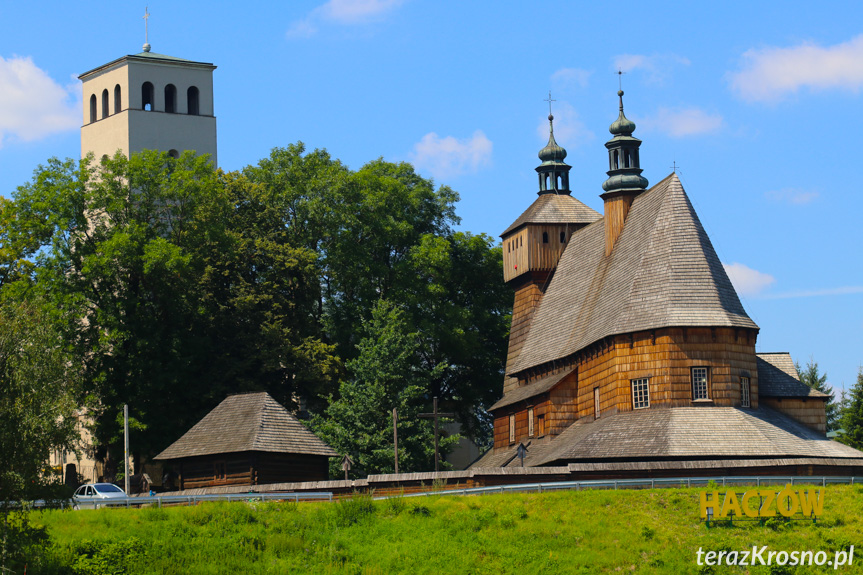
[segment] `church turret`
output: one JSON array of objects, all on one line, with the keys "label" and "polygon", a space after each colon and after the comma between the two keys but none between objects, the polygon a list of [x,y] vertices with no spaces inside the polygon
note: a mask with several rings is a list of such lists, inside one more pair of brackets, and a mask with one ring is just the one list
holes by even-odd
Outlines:
[{"label": "church turret", "polygon": [[[501,235],[503,243],[504,280],[515,289],[515,297],[507,360],[508,365],[515,361],[529,330],[532,317],[553,274],[560,258],[574,232],[601,217],[598,213],[571,196],[569,177],[570,166],[563,161],[568,152],[555,141],[553,129],[553,116],[549,113],[549,143],[538,152],[541,163],[536,169],[539,179],[538,199]],[[515,378],[506,378],[503,393],[507,393],[519,385]]]},{"label": "church turret", "polygon": [[640,140],[631,136],[635,129],[635,123],[625,117],[622,98],[624,93],[621,89],[618,93],[620,100],[618,119],[610,125],[609,130],[613,136],[605,145],[609,152],[609,178],[601,185],[605,191],[601,196],[604,201],[606,246],[605,251],[606,256],[611,254],[615,242],[622,230],[630,207],[635,197],[647,188],[649,182],[641,174],[639,156]]},{"label": "church turret", "polygon": [[566,150],[557,144],[554,138],[553,125],[554,116],[549,113],[549,140],[547,145],[537,154],[542,162],[536,169],[539,176],[539,195],[552,193],[569,195],[569,172],[571,167],[563,161],[567,154]]}]

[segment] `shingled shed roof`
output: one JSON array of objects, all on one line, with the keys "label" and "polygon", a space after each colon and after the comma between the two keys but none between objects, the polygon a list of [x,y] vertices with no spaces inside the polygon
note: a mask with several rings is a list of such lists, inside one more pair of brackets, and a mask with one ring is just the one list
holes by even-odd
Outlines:
[{"label": "shingled shed roof", "polygon": [[604,220],[600,220],[574,233],[560,260],[557,270],[536,312],[525,344],[508,375],[572,354],[605,337],[617,334],[667,327],[724,327],[759,328],[745,312],[733,287],[676,174],[672,174],[652,188],[636,197],[631,207],[623,230],[610,256],[605,256]]},{"label": "shingled shed roof", "polygon": [[780,397],[814,397],[827,398],[829,395],[814,389],[801,382],[795,365],[789,353],[783,352],[779,353],[757,353],[758,387],[759,396]]},{"label": "shingled shed roof", "polygon": [[154,459],[167,460],[206,455],[252,451],[317,455],[333,457],[339,455],[309,430],[266,392],[230,395],[179,439]]},{"label": "shingled shed roof", "polygon": [[[730,407],[685,407],[669,409],[644,409],[604,416],[594,421],[579,420],[550,442],[529,446],[525,466],[558,465],[569,462],[615,460],[662,460],[687,458],[708,459],[742,459],[802,457],[835,458],[863,458],[863,452],[831,440],[773,409],[762,406],[757,409],[742,409]],[[511,461],[514,450],[499,450],[484,457],[471,467],[521,465],[520,460]]]},{"label": "shingled shed roof", "polygon": [[491,411],[526,400],[547,392],[551,390],[567,376],[573,372],[575,368],[563,369],[559,373],[548,376],[528,385],[521,386],[509,392],[501,399],[487,410]]},{"label": "shingled shed roof", "polygon": [[599,213],[568,194],[551,194],[547,193],[539,196],[521,216],[500,235],[505,235],[527,224],[583,224],[595,222],[602,217]]}]

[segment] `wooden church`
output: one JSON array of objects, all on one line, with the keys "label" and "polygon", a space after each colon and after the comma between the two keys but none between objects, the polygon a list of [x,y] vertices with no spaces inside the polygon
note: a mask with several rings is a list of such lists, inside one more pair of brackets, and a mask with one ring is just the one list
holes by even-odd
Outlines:
[{"label": "wooden church", "polygon": [[608,179],[603,183],[604,214],[598,213],[571,196],[566,151],[555,142],[551,114],[549,143],[539,152],[538,198],[503,234],[504,279],[516,291],[502,398],[490,408],[494,418],[494,446],[473,467],[522,466],[522,460],[516,458],[519,445],[527,447],[523,466],[570,466],[570,471],[620,476],[769,473],[777,468],[793,474],[834,473],[863,469],[863,452],[826,439],[825,395],[802,384],[787,353],[755,353],[759,328],[745,311],[675,172],[649,189],[639,162],[640,140],[632,136],[636,125],[624,116],[622,90],[618,118],[610,127]]}]

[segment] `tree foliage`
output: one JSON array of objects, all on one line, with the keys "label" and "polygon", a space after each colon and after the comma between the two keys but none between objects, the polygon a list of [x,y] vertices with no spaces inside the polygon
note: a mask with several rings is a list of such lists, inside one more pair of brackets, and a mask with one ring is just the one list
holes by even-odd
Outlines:
[{"label": "tree foliage", "polygon": [[411,369],[426,375],[411,386],[428,403],[437,395],[444,409],[457,412],[467,432],[483,440],[490,434],[485,407],[496,399],[502,377],[510,295],[499,277],[501,252],[490,237],[454,231],[456,192],[419,176],[409,164],[375,160],[353,172],[323,150],[307,152],[302,143],[273,150],[269,157],[243,171],[226,174],[214,169],[207,158],[188,153],[176,159],[154,152],[94,160],[52,160],[37,169],[33,179],[0,204],[0,293],[11,301],[42,301],[45,312],[61,323],[86,383],[87,404],[95,415],[97,454],[111,462],[121,451],[121,414],[124,403],[137,423],[130,439],[134,456],[152,457],[178,438],[229,393],[264,389],[285,406],[323,412],[328,398],[340,399],[339,382],[370,382],[356,371],[368,340],[367,326],[382,299],[397,307],[406,334],[413,334]]},{"label": "tree foliage", "polygon": [[[418,418],[418,414],[425,409],[428,386],[446,366],[440,365],[429,371],[419,356],[420,336],[410,330],[410,325],[402,311],[386,300],[379,300],[372,311],[372,319],[367,323],[364,336],[358,345],[358,356],[347,364],[351,378],[340,385],[338,398],[332,398],[324,414],[315,418],[313,423],[320,436],[339,453],[349,455],[354,463],[351,472],[354,477],[380,473],[393,473],[395,466],[392,412],[395,408],[398,416],[399,454],[399,472],[426,471],[434,466],[433,432],[431,423]],[[442,439],[441,452],[445,454],[458,438],[454,436]],[[338,476],[340,462],[333,460],[331,466],[333,475]]]},{"label": "tree foliage", "polygon": [[0,462],[0,571],[19,568],[28,549],[42,543],[46,537],[43,531],[30,524],[27,511],[28,502],[38,499],[55,500],[68,494],[47,467],[50,452],[55,449],[74,450],[74,441],[77,374],[73,364],[69,364],[66,346],[51,320],[36,306],[26,303],[7,302],[0,305]]},{"label": "tree foliage", "polygon": [[857,381],[848,392],[847,402],[844,404],[838,426],[845,432],[836,438],[840,441],[859,450],[863,450],[863,367],[858,372]]},{"label": "tree foliage", "polygon": [[827,374],[819,372],[818,363],[811,357],[806,365],[805,369],[801,369],[799,364],[794,364],[800,376],[800,381],[811,388],[826,394],[830,396],[825,403],[825,408],[827,420],[827,431],[832,431],[838,428],[838,421],[840,413],[840,407],[836,400],[834,390],[827,382]]}]

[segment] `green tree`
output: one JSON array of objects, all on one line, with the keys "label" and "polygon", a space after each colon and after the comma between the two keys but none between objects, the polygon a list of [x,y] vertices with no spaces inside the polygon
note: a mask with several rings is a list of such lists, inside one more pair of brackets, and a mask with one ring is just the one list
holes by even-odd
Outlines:
[{"label": "green tree", "polygon": [[[366,327],[365,334],[358,345],[358,356],[346,364],[351,377],[340,385],[338,398],[332,398],[324,414],[313,419],[313,426],[323,439],[339,453],[350,455],[355,464],[351,472],[354,477],[394,471],[393,429],[391,415],[394,407],[398,413],[399,472],[426,471],[434,468],[433,430],[430,421],[418,419],[418,414],[426,408],[429,385],[438,374],[424,369],[418,353],[420,343],[418,334],[411,331],[404,312],[385,300],[379,300]],[[441,453],[447,453],[457,440],[457,435],[441,440]],[[332,461],[331,471],[334,476],[340,475],[338,461]]]},{"label": "green tree", "polygon": [[826,394],[830,397],[825,401],[825,406],[827,421],[827,431],[832,431],[838,428],[839,409],[832,386],[827,383],[827,374],[819,372],[818,365],[811,356],[805,368],[801,370],[799,364],[794,364],[800,376],[800,381],[811,388]]},{"label": "green tree", "polygon": [[46,466],[52,449],[73,450],[76,398],[77,373],[69,359],[64,341],[51,320],[38,307],[28,303],[5,302],[0,307],[0,462],[0,571],[21,569],[25,555],[42,545],[47,537],[44,531],[30,524],[26,503],[36,499],[55,501],[69,494]]},{"label": "green tree", "polygon": [[326,379],[333,360],[329,348],[315,336],[320,330],[310,316],[319,291],[315,253],[291,245],[277,230],[280,224],[267,221],[266,198],[241,178],[216,172],[206,158],[187,153],[177,160],[152,151],[126,158],[119,154],[94,166],[90,158],[80,162],[52,160],[37,171],[32,182],[19,188],[4,211],[4,232],[18,252],[4,256],[8,269],[16,270],[14,280],[3,286],[7,297],[18,298],[29,292],[44,294],[52,309],[63,310],[67,339],[73,344],[89,385],[89,405],[96,417],[94,430],[100,455],[111,462],[120,451],[122,406],[127,403],[138,425],[131,436],[134,456],[151,456],[174,441],[230,392],[264,389],[283,401],[292,400],[297,392],[312,395],[326,391],[313,386]]},{"label": "green tree", "polygon": [[837,438],[839,441],[857,449],[863,450],[863,367],[858,372],[857,380],[855,384],[848,392],[847,402],[842,412],[839,422],[839,426],[846,432]]}]

